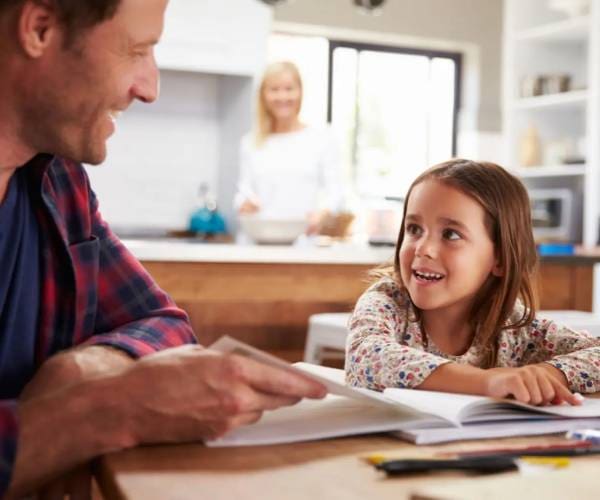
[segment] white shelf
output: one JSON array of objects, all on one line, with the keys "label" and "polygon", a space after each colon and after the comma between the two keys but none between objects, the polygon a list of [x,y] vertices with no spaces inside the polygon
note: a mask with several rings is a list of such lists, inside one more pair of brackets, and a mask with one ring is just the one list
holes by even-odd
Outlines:
[{"label": "white shelf", "polygon": [[[570,225],[573,238],[587,245],[594,245],[598,242],[600,209],[600,102],[597,90],[600,86],[600,0],[589,0],[589,14],[574,17],[560,16],[550,6],[550,0],[504,0],[503,103],[503,122],[506,141],[506,164],[516,166],[510,171],[519,177],[529,189],[568,189],[572,191],[574,212]],[[549,164],[532,167],[518,167],[520,154],[528,127],[534,127],[538,136],[541,155],[551,156],[554,141],[583,139],[580,153],[586,160],[586,164],[569,165]],[[522,87],[525,76],[569,75],[574,90],[568,92],[521,98],[518,91]]]},{"label": "white shelf", "polygon": [[515,109],[546,109],[559,107],[584,106],[587,104],[588,94],[588,90],[575,90],[561,93],[522,98],[515,100],[514,105]]},{"label": "white shelf", "polygon": [[577,164],[579,165],[566,165],[544,166],[520,167],[511,169],[511,172],[515,175],[522,178],[533,178],[556,177],[563,177],[582,176],[586,174],[586,165]]},{"label": "white shelf", "polygon": [[521,41],[544,42],[583,42],[587,40],[589,34],[590,20],[590,16],[580,16],[562,21],[531,28],[521,31],[515,35],[515,41]]}]

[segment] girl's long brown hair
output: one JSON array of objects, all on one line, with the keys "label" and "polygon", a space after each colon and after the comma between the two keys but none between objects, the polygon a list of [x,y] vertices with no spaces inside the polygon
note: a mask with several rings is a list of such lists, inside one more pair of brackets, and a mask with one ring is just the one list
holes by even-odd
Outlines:
[{"label": "girl's long brown hair", "polygon": [[[453,159],[432,167],[420,175],[412,184],[408,191],[404,206],[402,222],[396,246],[393,268],[388,267],[386,274],[391,275],[402,286],[399,258],[400,250],[404,239],[406,210],[411,193],[415,186],[427,180],[433,179],[455,188],[476,200],[486,212],[486,223],[502,273],[499,277],[490,275],[476,296],[471,313],[471,323],[476,334],[475,341],[486,351],[484,367],[495,367],[498,338],[501,330],[524,327],[530,324],[535,317],[538,302],[536,282],[538,259],[532,231],[530,203],[526,189],[520,181],[498,165],[488,162],[478,162],[461,159]],[[524,304],[524,314],[511,324],[507,322],[518,298]],[[420,312],[416,306],[417,315],[420,320]]]}]

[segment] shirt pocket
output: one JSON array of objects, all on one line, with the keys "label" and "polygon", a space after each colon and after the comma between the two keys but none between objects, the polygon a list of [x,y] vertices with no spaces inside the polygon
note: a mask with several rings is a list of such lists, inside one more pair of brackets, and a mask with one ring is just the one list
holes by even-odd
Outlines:
[{"label": "shirt pocket", "polygon": [[69,245],[69,251],[73,264],[75,283],[74,343],[77,344],[82,342],[93,334],[97,310],[99,259],[99,239],[93,235],[89,240]]}]

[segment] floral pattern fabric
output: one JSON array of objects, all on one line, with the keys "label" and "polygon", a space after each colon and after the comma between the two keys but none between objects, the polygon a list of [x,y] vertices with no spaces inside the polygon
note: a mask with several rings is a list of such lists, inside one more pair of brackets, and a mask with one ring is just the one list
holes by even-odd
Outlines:
[{"label": "floral pattern fabric", "polygon": [[[482,367],[484,359],[484,351],[474,343],[464,354],[457,356],[444,353],[430,340],[426,339],[419,322],[415,320],[415,310],[406,291],[390,278],[383,278],[368,289],[359,299],[349,322],[349,334],[346,346],[346,380],[350,385],[379,390],[389,387],[411,388],[419,386],[433,371],[443,364],[452,362]],[[516,367],[543,362],[549,363],[564,373],[572,391],[584,393],[600,391],[600,338],[595,338],[586,332],[578,332],[548,319],[536,318],[528,327],[503,330],[499,337],[496,367]],[[517,303],[509,321],[521,317],[524,305]]]}]

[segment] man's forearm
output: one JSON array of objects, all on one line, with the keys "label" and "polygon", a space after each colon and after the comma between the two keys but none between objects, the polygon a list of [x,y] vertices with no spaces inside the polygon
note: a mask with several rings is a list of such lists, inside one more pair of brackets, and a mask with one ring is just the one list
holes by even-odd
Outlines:
[{"label": "man's forearm", "polygon": [[133,445],[133,437],[128,434],[129,426],[122,424],[130,417],[127,413],[126,395],[121,388],[121,374],[97,377],[70,385],[65,388],[43,396],[33,397],[19,404],[18,414],[19,420],[19,434],[17,455],[9,497],[19,497],[38,488],[43,483],[78,464],[105,453]]},{"label": "man's forearm", "polygon": [[31,381],[26,387],[20,397],[20,401],[25,401],[34,397],[45,395],[57,390],[61,390],[68,386],[99,375],[103,375],[117,370],[121,370],[135,361],[127,354],[114,348],[101,346],[90,346],[74,348],[56,355],[44,363]]},{"label": "man's forearm", "polygon": [[19,400],[19,432],[17,454],[12,483],[14,491],[22,495],[25,484],[29,490],[68,468],[109,450],[121,447],[128,443],[128,438],[119,435],[119,421],[126,407],[118,404],[114,385],[119,383],[112,374],[119,374],[135,361],[126,354],[110,347],[90,346],[66,351],[51,358],[42,366],[23,392]]}]

